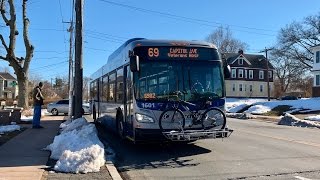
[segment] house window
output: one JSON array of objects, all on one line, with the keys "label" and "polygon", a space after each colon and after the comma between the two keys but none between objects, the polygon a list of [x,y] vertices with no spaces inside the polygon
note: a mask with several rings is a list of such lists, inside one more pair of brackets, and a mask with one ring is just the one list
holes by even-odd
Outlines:
[{"label": "house window", "polygon": [[320,51],[317,51],[316,54],[316,63],[319,63],[320,61]]},{"label": "house window", "polygon": [[272,79],[272,71],[269,71],[268,73],[269,79]]},{"label": "house window", "polygon": [[316,75],[316,86],[320,86],[320,75]]},{"label": "house window", "polygon": [[238,63],[239,65],[243,65],[243,59],[241,58],[242,59],[238,59]]},{"label": "house window", "polygon": [[244,71],[245,77],[246,79],[247,77],[247,70]]},{"label": "house window", "polygon": [[249,87],[249,91],[252,92],[253,90],[253,85],[250,85]]},{"label": "house window", "polygon": [[247,91],[247,84],[245,84],[244,89],[244,91]]},{"label": "house window", "polygon": [[260,69],[259,74],[259,79],[264,79],[264,71],[261,71]]},{"label": "house window", "polygon": [[263,85],[260,85],[260,92],[263,92]]},{"label": "house window", "polygon": [[253,70],[249,70],[249,79],[253,79]]},{"label": "house window", "polygon": [[243,85],[241,84],[239,84],[239,91],[243,91]]},{"label": "house window", "polygon": [[231,71],[232,75],[231,77],[234,78],[236,78],[236,69],[232,69],[232,73]]},{"label": "house window", "polygon": [[4,80],[4,87],[7,88],[8,86],[8,81],[6,80]]},{"label": "house window", "polygon": [[238,73],[238,77],[241,78],[243,78],[243,69],[239,69]]},{"label": "house window", "polygon": [[232,90],[235,91],[236,85],[234,83],[233,86]]}]

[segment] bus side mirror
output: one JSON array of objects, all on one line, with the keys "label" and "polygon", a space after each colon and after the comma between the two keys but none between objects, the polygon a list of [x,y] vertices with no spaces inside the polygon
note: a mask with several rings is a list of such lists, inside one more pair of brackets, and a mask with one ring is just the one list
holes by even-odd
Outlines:
[{"label": "bus side mirror", "polygon": [[230,65],[225,65],[224,68],[224,77],[226,78],[230,78],[231,74],[231,70]]},{"label": "bus side mirror", "polygon": [[130,56],[130,70],[133,72],[138,72],[139,70],[139,56],[135,55],[131,55],[133,56]]}]

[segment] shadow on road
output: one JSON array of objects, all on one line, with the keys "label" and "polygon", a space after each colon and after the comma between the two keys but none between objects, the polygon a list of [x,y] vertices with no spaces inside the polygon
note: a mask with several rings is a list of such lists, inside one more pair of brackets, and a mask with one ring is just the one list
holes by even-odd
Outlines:
[{"label": "shadow on road", "polygon": [[164,168],[175,168],[191,166],[196,166],[200,163],[194,163],[191,157],[192,156],[211,152],[211,150],[203,148],[192,143],[188,144],[175,142],[169,143],[135,144],[125,140],[121,140],[118,136],[104,128],[101,124],[97,124],[97,128],[99,132],[99,136],[102,140],[107,142],[110,147],[115,151],[116,155],[115,163],[118,170],[122,172],[131,170],[132,169]]}]

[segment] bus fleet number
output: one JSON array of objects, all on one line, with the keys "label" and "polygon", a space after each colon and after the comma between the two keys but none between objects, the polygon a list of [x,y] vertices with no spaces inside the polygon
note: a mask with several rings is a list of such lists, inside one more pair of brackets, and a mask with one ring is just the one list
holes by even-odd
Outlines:
[{"label": "bus fleet number", "polygon": [[155,108],[155,104],[153,103],[142,103],[142,107],[145,108]]},{"label": "bus fleet number", "polygon": [[151,57],[158,57],[159,55],[159,49],[157,48],[149,48],[148,51],[148,56]]}]

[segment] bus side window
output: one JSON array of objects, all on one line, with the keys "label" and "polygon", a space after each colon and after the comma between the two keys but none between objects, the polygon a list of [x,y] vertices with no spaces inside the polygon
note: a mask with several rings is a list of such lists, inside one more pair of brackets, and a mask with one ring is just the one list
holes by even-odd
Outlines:
[{"label": "bus side window", "polygon": [[124,88],[123,79],[124,81],[123,74],[123,68],[121,68],[117,70],[117,76],[116,80],[117,84],[116,87],[117,89],[116,98],[117,96],[116,101],[118,103],[123,103],[124,95]]},{"label": "bus side window", "polygon": [[116,76],[115,72],[114,72],[110,74],[109,77],[109,89],[108,98],[108,102],[115,102],[115,96],[114,98],[115,94],[115,84]]},{"label": "bus side window", "polygon": [[129,67],[127,67],[127,73],[126,84],[127,82],[126,87],[127,87],[126,89],[127,93],[126,91],[127,95],[127,103],[130,103],[132,99],[133,95],[131,94],[133,93],[132,88],[133,88],[132,86],[131,75],[131,71]]},{"label": "bus side window", "polygon": [[107,96],[108,98],[108,75],[107,75],[103,77],[102,84],[102,100],[103,102],[107,102],[108,100]]}]

